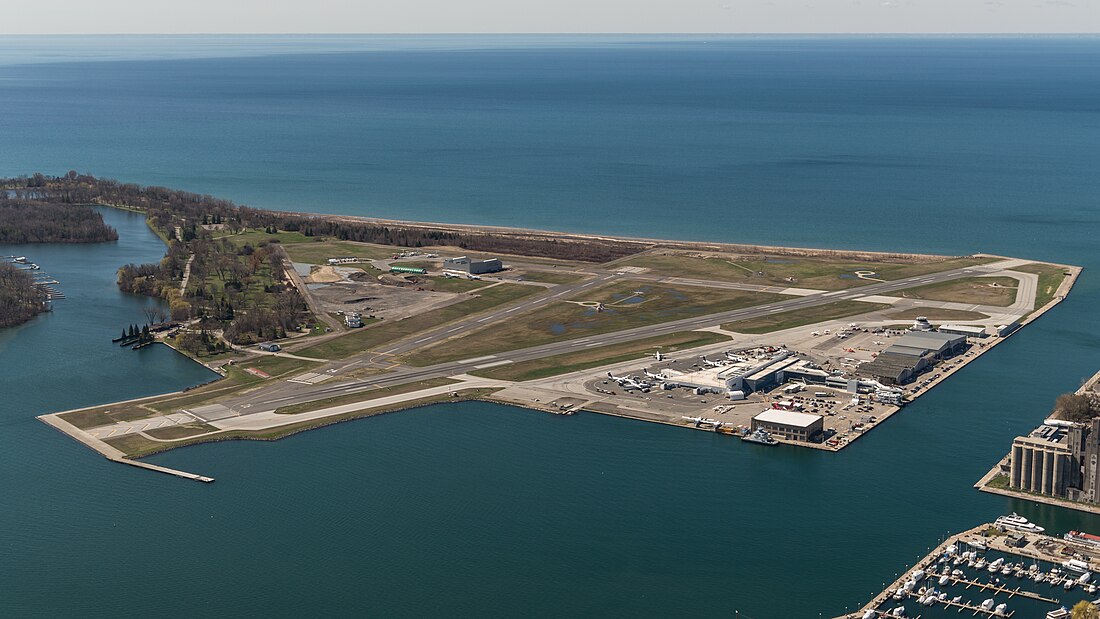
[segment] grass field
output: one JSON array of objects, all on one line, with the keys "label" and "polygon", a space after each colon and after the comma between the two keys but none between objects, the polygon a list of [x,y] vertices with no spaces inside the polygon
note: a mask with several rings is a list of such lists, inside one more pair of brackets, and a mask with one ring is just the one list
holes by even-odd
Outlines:
[{"label": "grass field", "polygon": [[439,292],[445,292],[460,293],[473,291],[484,287],[492,283],[484,280],[471,280],[462,278],[432,277],[427,279],[426,283],[431,284],[424,287]]},{"label": "grass field", "polygon": [[1053,265],[1041,263],[1032,263],[1013,268],[1014,271],[1033,273],[1039,275],[1036,293],[1036,298],[1034,309],[1039,309],[1051,301],[1066,276],[1066,269]]},{"label": "grass field", "polygon": [[580,293],[571,300],[604,303],[604,311],[564,301],[552,303],[530,312],[519,314],[506,322],[487,327],[414,353],[405,359],[411,365],[428,365],[583,337],[769,303],[788,298],[781,295],[677,285],[654,284],[625,280]]},{"label": "grass field", "polygon": [[383,321],[375,326],[358,329],[347,334],[298,351],[298,355],[326,359],[339,359],[368,350],[381,344],[436,327],[471,314],[477,313],[536,292],[539,288],[517,284],[501,284],[482,289],[471,299],[397,321]]},{"label": "grass field", "polygon": [[675,253],[663,254],[647,254],[633,257],[614,263],[615,266],[633,266],[644,267],[657,274],[690,278],[829,290],[845,289],[874,283],[874,280],[860,279],[853,274],[857,271],[873,271],[876,279],[893,280],[992,262],[992,258],[962,258],[928,262],[868,262],[827,258],[777,257],[755,257],[705,258]]},{"label": "grass field", "polygon": [[365,391],[282,407],[275,410],[276,414],[296,414],[318,410],[325,408],[367,401],[390,396],[413,392],[459,382],[448,378],[437,378]]},{"label": "grass field", "polygon": [[564,271],[554,271],[528,270],[522,276],[524,280],[546,283],[557,284],[569,284],[578,282],[584,280],[587,276],[579,273]]},{"label": "grass field", "polygon": [[284,248],[293,261],[314,264],[327,264],[328,258],[343,257],[355,257],[363,260],[386,259],[402,250],[397,248],[345,241],[326,240],[321,242],[288,245]]},{"label": "grass field", "polygon": [[750,319],[723,324],[721,328],[740,333],[751,334],[762,334],[802,326],[814,324],[825,321],[863,314],[889,308],[887,304],[872,303],[856,301],[841,301],[828,304],[773,314]]},{"label": "grass field", "polygon": [[250,245],[257,246],[262,242],[276,242],[287,245],[319,242],[319,237],[308,237],[299,232],[282,231],[274,233],[269,233],[256,229],[250,229],[237,234],[215,234],[215,238],[226,238],[239,246]]},{"label": "grass field", "polygon": [[130,458],[140,458],[155,453],[189,445],[226,440],[276,440],[303,431],[351,420],[383,414],[392,410],[416,407],[442,402],[452,402],[487,397],[499,389],[494,388],[465,389],[457,392],[454,396],[447,394],[426,397],[403,403],[393,408],[384,408],[361,410],[315,420],[293,422],[273,428],[257,431],[224,431],[213,435],[181,440],[170,443],[164,443],[151,440],[139,434],[130,434],[120,437],[105,439],[104,442],[122,451]]},{"label": "grass field", "polygon": [[145,433],[155,438],[169,440],[174,440],[217,431],[218,427],[203,423],[191,423],[165,427],[145,431]]},{"label": "grass field", "polygon": [[956,320],[960,321],[973,320],[982,320],[990,317],[986,314],[972,311],[936,308],[913,308],[888,314],[887,317],[894,319],[914,319],[920,316],[926,317],[930,320]]},{"label": "grass field", "polygon": [[580,350],[572,353],[490,368],[471,372],[473,375],[503,380],[523,381],[539,379],[650,356],[659,348],[663,354],[670,354],[680,350],[688,349],[729,340],[729,336],[711,332],[689,331],[654,337],[622,344]]},{"label": "grass field", "polygon": [[[226,377],[185,392],[139,402],[111,404],[60,415],[62,419],[79,428],[84,429],[112,424],[121,421],[130,421],[175,412],[181,409],[213,403],[221,398],[237,394],[246,389],[268,380],[274,380],[312,368],[319,364],[299,360],[270,356],[262,356],[227,367]],[[272,375],[272,379],[264,379],[244,371],[244,368],[255,368]]]},{"label": "grass field", "polygon": [[1013,277],[972,277],[950,280],[907,289],[888,294],[904,298],[965,303],[1006,307],[1015,303],[1018,281]]}]

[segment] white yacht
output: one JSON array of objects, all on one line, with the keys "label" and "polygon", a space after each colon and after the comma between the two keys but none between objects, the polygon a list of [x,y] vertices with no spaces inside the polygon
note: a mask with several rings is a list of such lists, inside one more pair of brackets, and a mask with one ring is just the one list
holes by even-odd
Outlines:
[{"label": "white yacht", "polygon": [[996,519],[995,525],[1003,528],[1032,533],[1043,533],[1045,529],[1029,521],[1025,518],[1014,513],[1008,516],[1002,516]]}]

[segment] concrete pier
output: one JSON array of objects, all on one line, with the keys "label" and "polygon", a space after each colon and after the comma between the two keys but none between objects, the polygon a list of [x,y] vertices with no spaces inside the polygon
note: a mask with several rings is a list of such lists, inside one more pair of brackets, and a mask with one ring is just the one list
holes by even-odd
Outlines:
[{"label": "concrete pier", "polygon": [[62,419],[56,414],[40,415],[38,419],[80,442],[91,449],[99,453],[109,460],[116,462],[171,475],[182,478],[208,483],[215,482],[214,478],[151,464],[127,458],[123,452],[94,437]]}]

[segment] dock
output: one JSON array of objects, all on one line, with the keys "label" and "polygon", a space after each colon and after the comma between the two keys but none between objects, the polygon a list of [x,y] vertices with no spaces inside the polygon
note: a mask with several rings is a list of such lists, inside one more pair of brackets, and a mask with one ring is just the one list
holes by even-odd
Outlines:
[{"label": "dock", "polygon": [[938,578],[945,576],[949,578],[953,584],[965,584],[967,590],[972,587],[976,587],[983,591],[988,590],[994,594],[1004,594],[1011,598],[1016,595],[1052,604],[1058,604],[1060,600],[1045,597],[1036,593],[1020,589],[1019,587],[1011,589],[1003,585],[996,585],[988,583],[983,583],[962,578],[956,577],[950,574],[940,573],[933,571],[928,571],[928,574],[933,577]]},{"label": "dock", "polygon": [[[1011,617],[1015,614],[1016,610],[1010,610],[1006,613],[1002,614],[997,614],[995,610],[983,608],[981,606],[965,602],[955,602],[949,599],[939,600],[938,598],[935,603],[931,605],[942,604],[949,608],[957,608],[960,613],[965,610],[973,612],[973,616],[982,615],[992,617],[1003,617],[1007,618]],[[919,594],[908,592],[909,598],[920,598]],[[881,611],[877,611],[880,617],[890,617],[887,613]]]}]

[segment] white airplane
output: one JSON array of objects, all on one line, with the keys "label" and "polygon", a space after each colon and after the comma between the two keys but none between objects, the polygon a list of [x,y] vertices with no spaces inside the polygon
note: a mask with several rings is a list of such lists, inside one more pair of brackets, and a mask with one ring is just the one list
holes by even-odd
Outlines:
[{"label": "white airplane", "polygon": [[649,372],[648,370],[643,370],[646,377],[659,381],[663,381],[666,379],[662,375]]},{"label": "white airplane", "polygon": [[621,386],[627,389],[633,389],[645,392],[649,390],[650,385],[646,383],[637,380],[631,376],[622,376],[616,377],[610,372],[608,372],[608,377],[617,382]]},{"label": "white airplane", "polygon": [[737,355],[727,350],[724,354],[727,359],[731,361],[738,362],[744,362],[745,358]]},{"label": "white airplane", "polygon": [[810,335],[817,337],[815,336],[820,336],[820,332],[816,331],[814,331],[810,333],[812,334]]},{"label": "white airplane", "polygon": [[665,360],[665,358],[662,354],[660,350],[658,348],[655,352],[654,359],[659,362]]},{"label": "white airplane", "polygon": [[721,361],[712,361],[707,359],[705,355],[700,357],[703,364],[707,367],[714,367],[724,365]]}]

